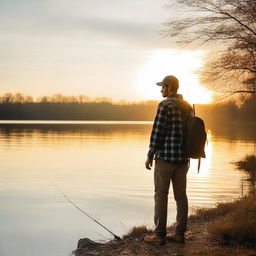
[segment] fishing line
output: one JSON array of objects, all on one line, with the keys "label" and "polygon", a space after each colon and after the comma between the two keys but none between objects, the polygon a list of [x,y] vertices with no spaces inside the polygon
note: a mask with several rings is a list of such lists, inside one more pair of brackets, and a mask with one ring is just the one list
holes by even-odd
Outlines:
[{"label": "fishing line", "polygon": [[111,234],[113,235],[115,239],[121,241],[119,240],[123,240],[122,239],[107,228],[102,224],[87,213],[72,201],[59,187],[58,188],[56,184],[53,184],[56,188],[63,196],[67,201],[80,211],[84,214],[89,218],[95,222],[110,233]]}]

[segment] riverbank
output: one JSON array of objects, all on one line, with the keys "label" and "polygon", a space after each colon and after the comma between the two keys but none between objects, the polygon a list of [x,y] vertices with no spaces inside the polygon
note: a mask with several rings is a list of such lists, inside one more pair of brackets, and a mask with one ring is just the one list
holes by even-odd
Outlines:
[{"label": "riverbank", "polygon": [[105,244],[95,243],[89,240],[85,239],[80,240],[80,248],[75,251],[73,255],[78,256],[133,256],[137,255],[142,256],[225,256],[229,255],[244,256],[256,256],[256,249],[242,248],[244,247],[234,244],[226,245],[222,245],[216,242],[211,241],[207,228],[209,223],[205,221],[206,222],[194,222],[189,224],[190,231],[186,234],[186,244],[180,244],[169,242],[164,246],[150,245],[143,242],[144,235],[148,233],[125,237],[122,241],[111,241]]},{"label": "riverbank", "polygon": [[[164,246],[153,245],[143,242],[143,237],[147,234],[153,233],[145,227],[134,227],[129,234],[125,235],[121,241],[111,241],[104,244],[94,242],[88,239],[80,239],[78,245],[78,249],[74,251],[74,256],[132,256],[136,255],[143,256],[215,256],[225,256],[229,255],[244,256],[256,256],[256,228],[255,221],[256,217],[255,204],[255,195],[231,202],[220,204],[214,208],[208,209],[200,209],[193,215],[189,218],[188,231],[186,234],[186,244],[178,244],[173,242],[169,242]],[[174,225],[168,228],[168,232],[173,232]],[[236,208],[243,205],[243,209],[237,212]],[[236,216],[241,217],[241,221],[235,220]],[[247,230],[248,234],[244,233],[243,225]],[[252,204],[249,208],[245,206],[250,203]],[[251,225],[249,229],[247,225]],[[251,216],[249,219],[248,214]]]}]

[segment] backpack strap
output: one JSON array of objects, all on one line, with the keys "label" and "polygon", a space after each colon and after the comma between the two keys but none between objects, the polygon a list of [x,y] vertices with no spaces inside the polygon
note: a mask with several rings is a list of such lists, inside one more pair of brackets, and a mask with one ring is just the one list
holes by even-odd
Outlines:
[{"label": "backpack strap", "polygon": [[199,158],[198,161],[198,169],[197,173],[199,173],[201,162],[201,158]]},{"label": "backpack strap", "polygon": [[[198,172],[199,174],[201,163],[201,156],[198,160],[197,174]],[[193,104],[193,115],[195,118],[195,104]]]}]

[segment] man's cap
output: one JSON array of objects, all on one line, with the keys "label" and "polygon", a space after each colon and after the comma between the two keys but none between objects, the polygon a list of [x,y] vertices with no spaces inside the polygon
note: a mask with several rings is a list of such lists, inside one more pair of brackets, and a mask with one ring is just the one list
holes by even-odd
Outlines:
[{"label": "man's cap", "polygon": [[161,82],[159,82],[155,83],[159,86],[163,86],[164,85],[168,86],[172,89],[177,91],[179,87],[179,83],[178,79],[174,76],[173,75],[169,75],[165,77],[164,78]]}]

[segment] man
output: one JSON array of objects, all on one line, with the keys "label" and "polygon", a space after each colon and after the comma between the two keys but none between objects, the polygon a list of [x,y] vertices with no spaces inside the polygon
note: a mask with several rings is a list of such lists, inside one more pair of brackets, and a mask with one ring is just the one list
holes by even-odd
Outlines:
[{"label": "man", "polygon": [[154,197],[155,201],[155,213],[154,217],[155,227],[155,234],[143,237],[145,242],[153,243],[157,243],[161,245],[165,244],[167,218],[168,197],[170,182],[172,180],[173,192],[177,207],[177,215],[176,219],[177,223],[176,230],[174,235],[168,235],[167,238],[177,242],[184,242],[184,234],[187,228],[188,202],[186,192],[186,177],[188,169],[188,159],[185,155],[183,147],[184,143],[184,132],[186,119],[192,114],[192,108],[185,100],[184,102],[182,95],[178,94],[179,82],[175,76],[166,76],[163,81],[156,84],[162,87],[161,93],[165,99],[159,103],[151,135],[149,150],[145,164],[145,167],[150,170],[153,164],[153,160],[155,157],[154,183],[155,187],[155,193]]}]

